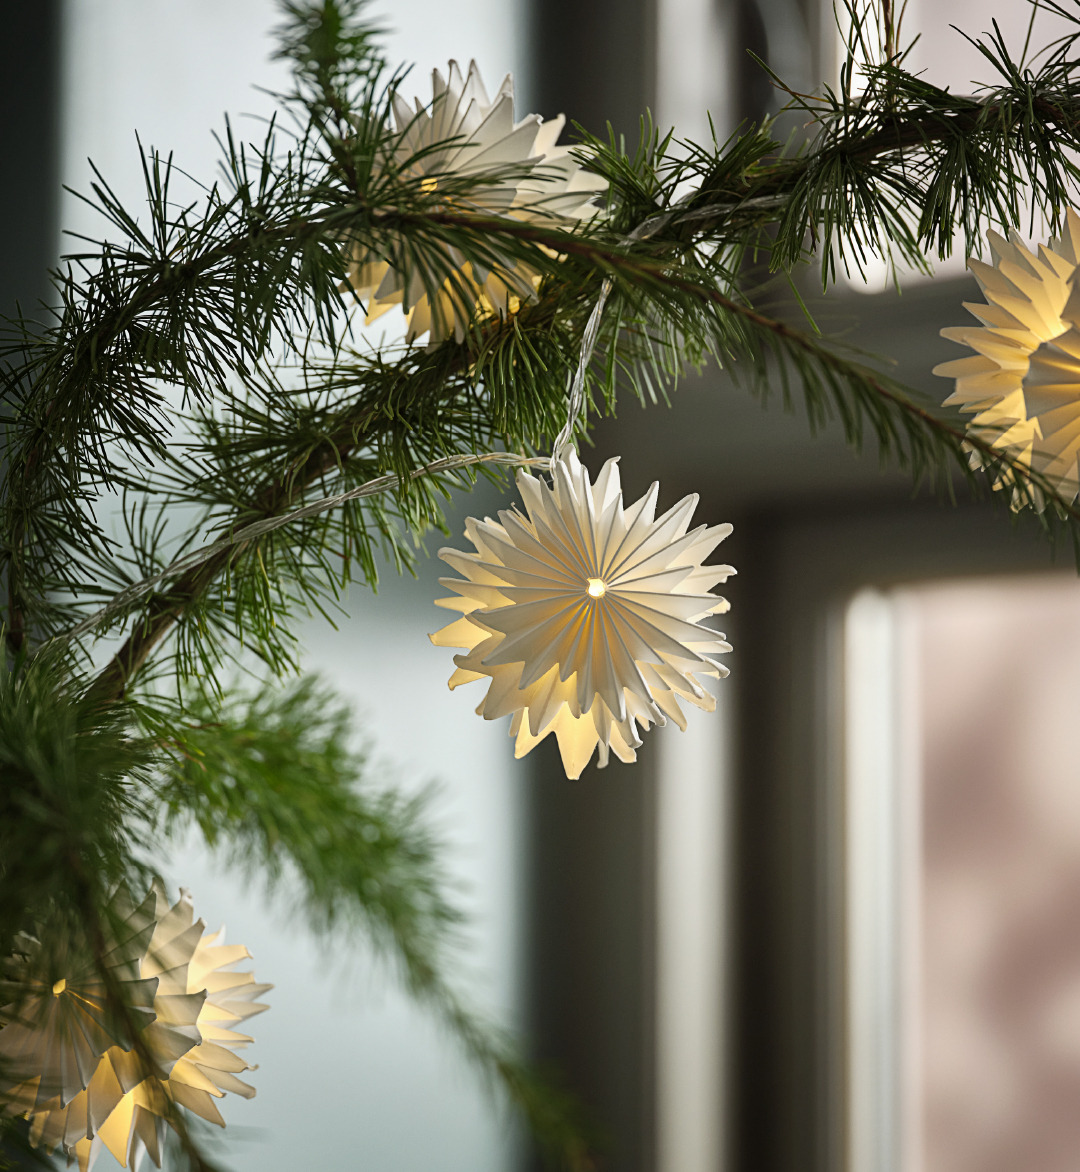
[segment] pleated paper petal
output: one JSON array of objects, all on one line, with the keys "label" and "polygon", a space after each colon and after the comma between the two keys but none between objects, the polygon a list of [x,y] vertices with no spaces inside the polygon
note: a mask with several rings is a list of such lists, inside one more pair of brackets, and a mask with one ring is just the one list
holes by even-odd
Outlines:
[{"label": "pleated paper petal", "polygon": [[[1071,502],[1080,491],[1080,291],[1076,285],[1080,258],[1080,216],[1068,208],[1063,233],[1033,254],[1014,232],[1008,241],[993,231],[988,234],[993,263],[968,262],[986,298],[986,304],[964,304],[982,325],[942,329],[942,336],[971,348],[974,355],[937,365],[933,373],[955,379],[955,391],[944,401],[974,415],[968,431],[1046,478],[1063,498]],[[1028,498],[1014,492],[1014,507],[1020,507]],[[1036,493],[1034,504],[1042,508],[1041,495]]]},{"label": "pleated paper petal", "polygon": [[[13,982],[25,990],[21,999],[0,1009],[0,1059],[5,1079],[0,1085],[0,1102],[13,1111],[31,1110],[52,1099],[66,1105],[90,1086],[104,1054],[113,1046],[130,1046],[129,1024],[109,1011],[104,981],[89,962],[79,960],[50,987],[27,985],[21,974],[33,970],[33,960],[41,947],[35,938],[23,936],[18,954],[7,961],[4,968]],[[138,906],[132,905],[126,891],[120,890],[111,903],[110,916],[120,922],[119,937],[105,960],[111,979],[122,990],[124,1002],[144,1033],[157,1016],[154,1007],[158,984],[156,977],[141,971],[141,964],[153,935],[155,924],[153,893]],[[170,1035],[168,1044],[181,1045],[179,1039]]]},{"label": "pleated paper petal", "polygon": [[[433,100],[427,107],[417,100],[413,109],[398,96],[392,107],[398,138],[393,165],[402,175],[416,179],[426,192],[449,188],[446,206],[455,210],[565,225],[597,214],[593,199],[607,187],[603,179],[582,170],[568,147],[555,145],[566,119],[561,116],[545,122],[536,114],[514,122],[512,79],[508,74],[491,102],[474,61],[463,78],[457,63],[451,60],[447,79],[437,69],[433,75]],[[452,336],[460,342],[474,317],[505,314],[535,296],[539,278],[535,269],[495,250],[490,267],[481,270],[447,247],[439,252],[439,262],[425,272],[414,256],[408,272],[358,245],[353,251],[348,282],[367,307],[369,322],[399,304],[407,313],[409,342],[428,332],[431,345]],[[463,196],[454,194],[454,179],[483,179]]]},{"label": "pleated paper petal", "polygon": [[442,549],[439,556],[463,577],[439,579],[456,594],[437,603],[463,615],[430,637],[436,645],[463,648],[449,686],[488,679],[488,692],[476,711],[489,720],[509,715],[519,759],[551,732],[556,736],[567,776],[577,778],[595,753],[602,768],[612,752],[623,761],[635,761],[641,730],[670,720],[685,729],[680,700],[711,711],[716,700],[698,678],[728,675],[714,657],[731,650],[722,634],[702,624],[702,619],[728,610],[728,603],[710,590],[735,572],[730,566],[706,566],[701,563],[731,531],[731,525],[688,529],[698,497],[690,496],[656,519],[657,485],[631,506],[623,503],[616,459],[606,463],[593,484],[575,452],[555,465],[552,486],[522,470],[517,477],[526,512],[502,511],[498,521],[468,519],[465,532],[476,552]]},{"label": "pleated paper petal", "polygon": [[159,1166],[169,1113],[177,1104],[216,1124],[225,1125],[214,1101],[231,1091],[249,1099],[256,1092],[236,1075],[252,1067],[235,1053],[253,1039],[235,1030],[236,1024],[268,1008],[255,999],[273,986],[255,983],[252,973],[232,971],[237,963],[251,957],[243,946],[225,946],[222,932],[206,935],[204,922],[194,918],[191,896],[185,889],[171,908],[160,889],[154,889],[141,907],[148,924],[141,937],[141,954],[136,962],[142,979],[154,990],[150,1022],[141,1034],[154,1064],[150,1072],[130,1049],[114,1044],[103,1051],[85,1088],[73,1095],[17,1104],[29,1115],[31,1142],[49,1149],[60,1148],[85,1172],[103,1146],[122,1164],[134,1167],[141,1149]]}]

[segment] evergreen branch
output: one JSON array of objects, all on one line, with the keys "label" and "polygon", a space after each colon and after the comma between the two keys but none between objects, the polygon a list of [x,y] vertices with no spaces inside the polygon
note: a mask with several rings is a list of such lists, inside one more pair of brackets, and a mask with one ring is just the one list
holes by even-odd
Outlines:
[{"label": "evergreen branch", "polygon": [[[181,573],[169,590],[152,598],[144,615],[136,621],[123,645],[97,677],[88,693],[96,702],[107,703],[122,696],[129,680],[143,667],[149,657],[189,607],[198,601],[222,574],[236,567],[244,548],[231,539]],[[361,438],[370,439],[368,431],[378,408],[354,407],[344,410],[320,441],[303,451],[283,472],[271,473],[253,492],[249,503],[239,511],[228,529],[233,530],[281,517],[309,486],[343,467],[356,450]],[[463,467],[480,464],[519,463],[518,458],[495,452],[479,460],[473,455],[454,454],[442,468]],[[337,495],[345,502],[391,488],[393,483],[380,477],[377,489]],[[415,468],[407,468],[396,474],[398,486],[422,481]],[[264,535],[279,527],[280,522],[263,531]],[[325,511],[316,507],[305,517]]]},{"label": "evergreen branch", "polygon": [[147,842],[142,835],[150,813],[151,746],[131,733],[131,711],[120,703],[101,710],[84,702],[55,655],[40,655],[30,662],[0,663],[0,769],[5,783],[0,787],[0,957],[10,952],[14,936],[36,919],[48,919],[51,909],[69,904],[74,886],[71,867],[78,866],[80,884],[102,898],[119,883],[144,887],[148,876],[132,861]]},{"label": "evergreen branch", "polygon": [[[278,153],[273,125],[261,150],[224,141],[226,181],[183,206],[169,193],[175,169],[154,152],[143,162],[150,221],[144,228],[97,175],[93,199],[123,243],[96,244],[56,276],[57,316],[44,330],[19,321],[0,357],[12,434],[1,517],[10,645],[19,649],[116,585],[107,604],[0,681],[0,796],[0,947],[39,910],[56,943],[75,924],[102,968],[109,885],[145,874],[136,859],[153,840],[159,801],[172,827],[187,820],[276,885],[286,869],[301,877],[304,909],[323,933],[358,924],[488,1076],[496,1077],[571,1168],[589,1161],[564,1104],[536,1083],[505,1039],[460,999],[447,972],[462,941],[420,800],[366,792],[343,716],[311,685],[222,709],[204,698],[170,712],[143,709],[158,749],[133,732],[124,693],[171,632],[177,633],[176,678],[184,677],[186,645],[201,646],[210,665],[219,632],[244,637],[244,622],[259,622],[254,647],[275,665],[284,619],[297,600],[316,603],[349,579],[353,550],[373,581],[368,522],[393,544],[398,518],[417,532],[440,516],[433,499],[451,470],[543,461],[504,452],[537,450],[556,435],[575,349],[583,356],[570,401],[613,403],[616,381],[626,376],[641,398],[662,398],[683,361],[711,352],[764,389],[768,371],[800,383],[812,427],[835,416],[855,447],[869,437],[916,476],[955,466],[974,484],[971,455],[1022,503],[1035,504],[1046,527],[1063,518],[1080,550],[1080,509],[1018,458],[927,406],[893,380],[755,307],[742,293],[745,260],[762,250],[785,272],[818,254],[827,284],[838,256],[857,267],[874,247],[924,266],[927,247],[946,255],[961,224],[970,251],[985,223],[1014,224],[1025,185],[1054,221],[1080,178],[1080,87],[1073,81],[1076,34],[1065,38],[1037,72],[1013,60],[998,34],[978,45],[1000,82],[976,99],[938,89],[902,70],[889,0],[883,0],[883,61],[866,65],[864,92],[851,92],[865,17],[856,12],[840,92],[791,100],[815,125],[814,139],[794,153],[773,139],[771,122],[678,158],[645,121],[636,153],[586,137],[582,157],[611,184],[607,215],[570,232],[551,221],[470,213],[469,197],[516,178],[512,169],[439,177],[433,191],[411,174],[387,114],[394,90],[356,0],[289,1],[281,54],[294,64],[299,133]],[[357,257],[390,263],[410,293],[448,288],[468,317],[465,342],[343,360],[348,294],[341,277]],[[521,265],[538,295],[504,320],[473,307],[463,265],[491,273]],[[60,655],[141,605],[122,647],[83,692],[62,669]],[[131,552],[110,547],[89,511],[99,494],[120,488],[158,500],[160,512],[130,522]],[[167,511],[179,502],[201,510],[166,565]],[[193,440],[170,435],[181,416],[161,384],[176,386],[203,416]],[[291,389],[276,350],[295,357],[305,385]],[[182,1129],[181,1142],[195,1167],[209,1167]],[[152,769],[164,750],[173,758],[164,782]],[[585,366],[598,338],[601,359]]]},{"label": "evergreen branch", "polygon": [[[387,180],[365,200],[355,172],[338,192],[316,177],[303,178],[307,147],[278,174],[272,168],[269,141],[263,152],[258,183],[248,179],[243,155],[229,139],[228,161],[236,194],[227,200],[212,194],[202,222],[167,213],[170,171],[153,156],[146,180],[156,229],[152,237],[142,232],[101,180],[96,188],[103,211],[132,239],[127,251],[106,250],[102,271],[83,284],[70,277],[60,285],[94,309],[93,327],[79,340],[80,308],[66,295],[63,329],[73,343],[61,369],[43,352],[24,369],[41,386],[53,386],[43,410],[56,413],[63,427],[39,427],[35,443],[57,444],[50,432],[71,438],[68,421],[104,405],[85,395],[76,417],[70,411],[80,400],[64,390],[99,383],[103,356],[114,353],[124,362],[141,361],[159,377],[179,377],[196,396],[205,392],[206,374],[221,383],[223,354],[237,370],[264,351],[278,306],[297,315],[303,307],[286,293],[295,277],[316,278],[310,256],[358,229],[400,229],[406,222],[385,204],[410,196]],[[760,149],[768,140],[752,129],[719,157],[673,225],[695,217],[697,234],[728,236],[749,226],[731,223],[731,213],[748,214],[762,225],[779,217],[781,230],[773,256],[776,265],[799,261],[805,234],[823,223],[827,245],[836,229],[858,230],[850,214],[820,201],[856,181],[869,201],[858,214],[897,226],[899,243],[905,245],[896,211],[882,202],[887,191],[922,211],[951,197],[937,183],[932,204],[918,204],[924,189],[912,181],[909,154],[945,144],[964,144],[970,166],[974,142],[987,138],[986,156],[996,161],[1003,145],[1016,142],[1015,154],[1033,176],[1029,154],[1048,176],[1047,200],[1061,192],[1055,168],[1072,175],[1063,147],[1078,140],[1078,104],[1061,85],[1061,66],[1049,67],[1035,79],[1021,75],[1001,54],[1000,66],[1010,84],[979,101],[941,92],[889,65],[877,71],[891,97],[906,96],[906,105],[881,108],[865,97],[855,104],[846,96],[807,106],[822,125],[818,143],[798,157],[768,162]],[[239,266],[246,280],[234,285],[232,306],[221,305],[219,317],[237,327],[236,346],[212,329],[200,343],[197,334],[213,326],[205,315],[170,314],[184,327],[195,325],[196,350],[156,313],[158,306],[197,305],[200,286],[223,292],[218,276]],[[116,417],[122,433],[153,450],[161,444],[154,418]],[[86,451],[69,443],[68,468],[105,472],[99,444]],[[316,62],[322,91],[332,90],[325,63],[341,50],[307,47],[305,61]],[[874,174],[876,193],[861,186],[859,166],[884,158],[905,166]],[[316,314],[325,322],[323,306],[339,302],[324,274],[312,287]],[[357,14],[325,8],[316,21],[321,29],[332,15],[338,30]],[[381,145],[377,138],[362,142],[369,168]],[[994,198],[999,219],[1015,211],[1014,201]],[[313,215],[295,215],[301,205],[312,211],[329,197],[330,203]],[[1053,125],[1062,141],[1048,145],[1045,128]],[[963,206],[966,226],[981,208]],[[224,228],[235,229],[231,239],[215,239]],[[700,215],[705,204],[719,220]],[[306,257],[295,272],[292,260]],[[934,227],[923,222],[921,237]],[[474,255],[483,240],[472,241]],[[760,138],[748,155],[745,147]]]},{"label": "evergreen branch", "polygon": [[[668,276],[673,285],[717,307],[774,342],[777,357],[802,355],[824,374],[831,397],[831,408],[842,421],[849,444],[860,449],[866,424],[872,426],[883,455],[891,455],[919,476],[935,468],[934,451],[944,452],[968,482],[980,471],[999,478],[997,486],[1014,492],[1016,503],[1035,505],[1045,526],[1051,524],[1055,515],[1074,524],[1073,539],[1080,560],[1080,505],[1062,496],[1056,483],[979,434],[920,404],[917,393],[858,362],[845,358],[819,339],[710,288],[696,285],[676,276]],[[821,422],[821,402],[814,394],[818,385],[810,369],[798,362],[810,423]],[[766,387],[766,371],[750,351],[752,379]],[[889,416],[903,421],[900,433],[889,423]],[[731,350],[726,338],[722,342],[735,359],[748,356]],[[1053,515],[1044,512],[1044,504],[1052,505]],[[922,436],[930,440],[932,447],[924,446]]]},{"label": "evergreen branch", "polygon": [[[99,274],[64,283],[64,317],[49,336],[25,343],[27,359],[11,368],[9,386],[29,380],[36,388],[19,413],[27,441],[14,447],[8,484],[5,552],[10,642],[20,647],[27,621],[57,587],[77,586],[78,550],[100,547],[105,540],[77,503],[95,481],[116,479],[104,449],[113,438],[161,454],[161,400],[145,378],[181,379],[197,398],[232,372],[247,381],[272,337],[288,338],[287,324],[312,311],[328,341],[337,330],[328,314],[342,302],[335,283],[342,240],[367,241],[374,255],[393,253],[427,282],[440,280],[439,249],[463,249],[479,264],[526,258],[553,284],[555,313],[579,313],[580,293],[537,244],[605,271],[605,226],[577,234],[449,212],[397,175],[372,176],[372,162],[387,145],[371,118],[351,143],[338,134],[328,162],[306,145],[278,171],[268,144],[258,158],[259,176],[250,178],[243,153],[229,138],[227,155],[234,195],[212,196],[202,219],[167,212],[170,168],[153,159],[146,173],[154,230],[144,234],[102,182],[96,187],[102,209],[131,239],[127,250],[105,249]],[[826,280],[833,264],[831,242],[849,237],[858,264],[864,243],[882,244],[881,226],[909,260],[922,264],[921,242],[935,232],[940,253],[951,249],[954,212],[964,221],[970,244],[984,214],[1004,223],[1016,216],[1011,158],[1024,165],[1038,197],[1053,210],[1076,173],[1064,150],[1078,139],[1078,108],[1060,55],[1037,76],[1022,75],[999,46],[994,57],[1008,83],[979,101],[940,92],[892,66],[880,67],[870,80],[888,92],[889,103],[835,96],[814,112],[822,127],[817,143],[795,158],[768,159],[773,144],[762,127],[731,141],[710,160],[703,150],[691,165],[703,177],[694,196],[664,206],[687,172],[662,159],[666,143],[631,160],[601,153],[592,165],[612,176],[616,218],[643,211],[656,230],[651,255],[681,262],[702,244],[733,250],[724,286],[733,282],[738,255],[770,225],[779,224],[771,261],[780,268],[803,257],[805,235],[821,232]],[[79,536],[72,554],[44,554],[65,531]],[[112,385],[130,388],[129,402],[113,402]],[[51,556],[56,584],[40,576]],[[906,224],[908,211],[920,217],[917,235]],[[236,339],[224,338],[219,325],[227,321]],[[50,456],[63,453],[62,469],[54,470]],[[331,167],[326,176],[306,173],[311,167]]]},{"label": "evergreen branch", "polygon": [[[69,642],[104,625],[117,614],[126,611],[164,581],[197,568],[216,556],[266,535],[283,527],[338,507],[350,501],[401,488],[402,478],[396,474],[387,474],[341,493],[319,499],[287,513],[253,522],[236,530],[228,537],[211,543],[177,558],[164,569],[124,589],[104,608],[84,620],[58,638]],[[525,457],[507,453],[494,452],[445,457],[409,473],[409,478],[414,479],[481,464],[498,464],[512,467],[547,466],[551,461],[546,457]]]},{"label": "evergreen branch", "polygon": [[174,833],[193,822],[230,867],[262,875],[271,893],[300,884],[297,911],[327,947],[338,949],[345,930],[360,927],[378,954],[396,962],[409,992],[432,1010],[491,1083],[501,1085],[539,1138],[568,1169],[588,1168],[581,1130],[569,1100],[524,1065],[506,1034],[478,1016],[456,993],[448,976],[464,954],[463,915],[444,896],[448,883],[440,850],[428,826],[429,791],[409,798],[394,790],[378,792],[363,783],[369,770],[365,754],[355,752],[349,711],[321,685],[308,678],[287,689],[266,689],[246,700],[234,699],[221,708],[199,699],[187,704],[182,724],[149,716],[173,758],[162,792],[167,830]]},{"label": "evergreen branch", "polygon": [[[959,428],[922,407],[896,385],[835,353],[820,341],[762,313],[709,285],[701,284],[664,261],[629,254],[628,250],[541,226],[493,217],[444,212],[430,214],[431,221],[459,232],[483,232],[489,236],[510,237],[554,249],[587,262],[592,272],[599,270],[619,279],[624,294],[640,301],[646,290],[654,296],[656,308],[670,312],[673,321],[686,327],[685,306],[706,304],[722,312],[708,322],[727,354],[754,353],[753,334],[767,335],[786,349],[809,358],[828,375],[833,405],[843,418],[850,442],[861,443],[863,421],[871,423],[885,449],[917,470],[931,464],[931,448],[919,444],[922,433],[944,446],[950,457],[969,475],[965,445],[979,452],[992,467],[1007,466],[1008,475],[1022,486],[1021,496],[1042,493],[1070,519],[1080,519],[1080,513],[1029,467],[1011,460],[982,439],[965,435]],[[122,646],[91,687],[90,694],[102,703],[123,696],[125,687],[184,612],[233,562],[239,546],[231,539],[184,572],[169,591],[155,597]],[[283,504],[345,457],[355,444],[355,431],[309,456],[299,468],[258,492],[252,510],[261,522],[279,517]],[[874,400],[910,424],[903,440],[873,404]],[[682,300],[664,301],[673,294]],[[345,502],[349,494],[336,494]]]},{"label": "evergreen branch", "polygon": [[[859,447],[862,436],[860,417],[872,423],[881,417],[873,409],[854,414],[841,388],[867,390],[889,409],[906,417],[916,428],[940,440],[966,478],[971,478],[970,452],[978,453],[982,466],[1015,480],[1024,501],[1046,498],[1063,517],[1080,523],[1080,507],[1062,497],[1054,484],[1022,461],[1014,460],[980,436],[969,432],[916,402],[917,394],[855,362],[845,359],[815,336],[796,329],[711,286],[687,277],[661,260],[631,254],[629,241],[620,247],[607,247],[589,238],[569,237],[534,225],[514,223],[489,216],[480,224],[469,225],[492,235],[504,234],[555,248],[588,261],[629,290],[651,286],[655,292],[681,292],[696,301],[717,307],[728,318],[768,335],[787,349],[803,354],[842,382],[834,385],[834,406],[845,423],[849,441]],[[650,237],[663,223],[680,222],[678,210],[644,221],[637,238]],[[730,322],[721,323],[724,347],[734,357],[739,357],[739,348],[731,343]],[[918,456],[918,449],[893,446],[890,450],[905,464]],[[462,218],[443,212],[437,218],[444,223]],[[890,433],[877,428],[878,439],[888,441]],[[668,310],[676,318],[681,306],[671,305]]]},{"label": "evergreen branch", "polygon": [[[104,710],[86,703],[56,658],[43,654],[30,662],[0,663],[0,820],[0,1004],[19,1010],[25,989],[51,985],[86,962],[104,988],[111,1019],[147,1072],[159,1068],[140,1033],[146,1022],[132,1014],[108,959],[121,933],[110,902],[118,886],[143,891],[154,876],[137,858],[148,847],[150,826],[157,814],[153,802],[154,745],[135,731],[132,709],[117,703]],[[176,1106],[167,1106],[170,1120],[198,1170],[214,1172],[192,1143]],[[39,945],[16,981],[9,961],[22,934],[31,934]]]},{"label": "evergreen branch", "polygon": [[[840,379],[848,389],[863,387],[918,428],[941,440],[966,477],[970,477],[969,451],[977,452],[985,467],[1005,472],[1029,488],[1020,492],[1035,499],[1041,494],[1066,518],[1080,522],[1080,508],[1060,496],[1054,485],[1021,461],[1014,461],[984,438],[968,432],[916,402],[917,394],[861,365],[843,358],[818,338],[768,316],[716,288],[685,275],[665,261],[634,254],[629,240],[616,246],[538,226],[498,218],[444,212],[429,214],[432,222],[528,241],[585,260],[595,269],[619,279],[625,291],[649,288],[655,293],[676,292],[719,309],[732,321],[721,323],[724,345],[734,358],[739,356],[739,349],[731,343],[730,322],[741,322],[774,338],[786,348],[800,352]],[[861,441],[861,426],[839,388],[833,403],[848,427],[848,439],[857,446]],[[667,223],[678,223],[681,215],[677,209],[644,221],[635,236],[645,240]],[[896,446],[892,452],[904,460],[916,454]],[[672,303],[667,310],[677,319],[682,306]],[[877,414],[871,411],[864,416],[871,423]],[[888,438],[879,430],[878,439]]]},{"label": "evergreen branch", "polygon": [[[823,177],[842,160],[841,174],[852,174],[859,164],[889,156],[898,159],[943,143],[964,143],[970,156],[972,141],[989,134],[997,142],[1038,142],[1029,132],[1033,124],[1054,125],[1065,142],[1077,142],[1080,108],[1072,96],[1040,91],[1036,81],[998,92],[982,101],[957,97],[902,75],[921,108],[884,114],[866,103],[857,110],[833,108],[816,147],[797,158],[769,164],[752,158],[733,179],[727,155],[718,164],[724,175],[708,174],[673,224],[687,224],[693,216],[697,234],[731,233],[730,213],[774,219],[779,211],[782,227],[773,263],[797,262],[804,234],[824,220],[828,244],[832,213],[818,206]],[[234,239],[214,242],[212,229],[234,206],[219,201],[208,223],[188,233],[190,242],[210,241],[210,247],[193,251],[190,243],[183,244],[181,261],[168,254],[144,261],[128,251],[126,262],[147,277],[116,302],[119,307],[96,315],[90,344],[74,350],[65,385],[83,387],[95,372],[94,364],[128,334],[141,340],[144,360],[153,358],[157,371],[170,352],[158,330],[135,326],[159,305],[170,305],[205,278],[252,254],[251,215],[244,216]],[[256,270],[276,272],[276,286],[289,274],[288,256],[302,255],[309,246],[338,239],[357,224],[400,231],[410,220],[396,211],[354,201],[313,216],[259,216],[258,248],[266,251],[268,263]],[[240,313],[240,304],[228,315],[231,322],[246,317],[236,358],[261,353],[268,335],[250,322],[263,320],[271,299],[255,297],[245,289],[244,309],[263,308],[263,313]],[[222,373],[216,351],[206,351],[199,363],[186,360],[184,345],[176,341],[170,346],[176,371],[190,383],[190,374],[202,364],[218,379]],[[132,418],[124,421],[139,442],[155,445],[160,429]],[[168,188],[168,171],[158,176],[156,163],[147,185],[161,208]],[[113,219],[129,227],[131,223],[103,184],[98,191]],[[51,397],[47,410],[66,418],[71,403],[59,392]],[[918,192],[893,177],[891,186],[910,203]],[[1066,166],[1060,142],[1051,161]],[[98,286],[92,283],[73,290],[90,296]],[[1014,210],[999,201],[999,217]],[[431,213],[426,222],[440,223],[439,215]],[[712,220],[703,213],[703,204],[711,207]],[[455,216],[440,222],[453,225]]]},{"label": "evergreen branch", "polygon": [[51,1156],[30,1144],[26,1119],[18,1119],[0,1111],[0,1172],[55,1172],[56,1166]]},{"label": "evergreen branch", "polygon": [[[1034,93],[1027,108],[998,92],[984,99],[969,98],[919,83],[939,99],[940,106],[927,106],[915,114],[897,114],[885,119],[876,107],[867,107],[876,124],[843,133],[829,125],[833,133],[801,155],[757,167],[752,175],[744,175],[740,185],[715,185],[706,180],[688,203],[696,219],[715,230],[722,214],[748,207],[768,213],[806,182],[807,175],[820,168],[825,154],[841,155],[850,163],[856,164],[913,151],[925,151],[953,140],[994,132],[1006,140],[1015,136],[1033,114],[1045,127],[1055,126],[1064,139],[1074,142],[1080,141],[1080,97]],[[808,110],[825,123],[827,117],[822,109],[812,106]],[[706,205],[719,196],[725,200],[711,208]]]}]

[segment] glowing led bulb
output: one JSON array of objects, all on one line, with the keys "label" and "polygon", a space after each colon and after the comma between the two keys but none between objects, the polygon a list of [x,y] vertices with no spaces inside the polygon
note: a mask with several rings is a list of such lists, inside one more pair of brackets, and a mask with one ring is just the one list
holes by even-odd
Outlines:
[{"label": "glowing led bulb", "polygon": [[587,581],[587,592],[590,597],[595,598],[601,598],[606,592],[606,586],[603,580],[598,578],[589,578]]}]

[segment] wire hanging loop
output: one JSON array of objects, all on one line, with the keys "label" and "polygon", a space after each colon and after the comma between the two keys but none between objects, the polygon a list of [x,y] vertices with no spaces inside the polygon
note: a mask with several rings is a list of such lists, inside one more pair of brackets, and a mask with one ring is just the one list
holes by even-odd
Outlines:
[{"label": "wire hanging loop", "polygon": [[[595,348],[606,303],[614,287],[614,280],[610,275],[603,280],[599,294],[588,319],[582,336],[577,365],[569,385],[567,400],[567,420],[553,443],[549,469],[553,473],[556,465],[575,447],[572,438],[576,426],[584,408],[586,372]],[[637,226],[633,231],[618,242],[620,248],[647,238],[671,219],[674,211],[651,217]]]}]

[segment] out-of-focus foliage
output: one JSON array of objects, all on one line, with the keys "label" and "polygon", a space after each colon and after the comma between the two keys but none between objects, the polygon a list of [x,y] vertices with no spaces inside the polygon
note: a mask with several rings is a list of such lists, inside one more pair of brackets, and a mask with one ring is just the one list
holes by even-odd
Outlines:
[{"label": "out-of-focus foliage", "polygon": [[148,874],[138,861],[148,844],[148,833],[157,808],[153,771],[156,748],[141,732],[128,705],[96,706],[88,702],[60,663],[44,654],[23,664],[0,663],[0,885],[0,956],[11,953],[15,935],[34,923],[60,916],[68,921],[65,934],[78,933],[90,909],[102,907],[118,883],[144,887]]}]

